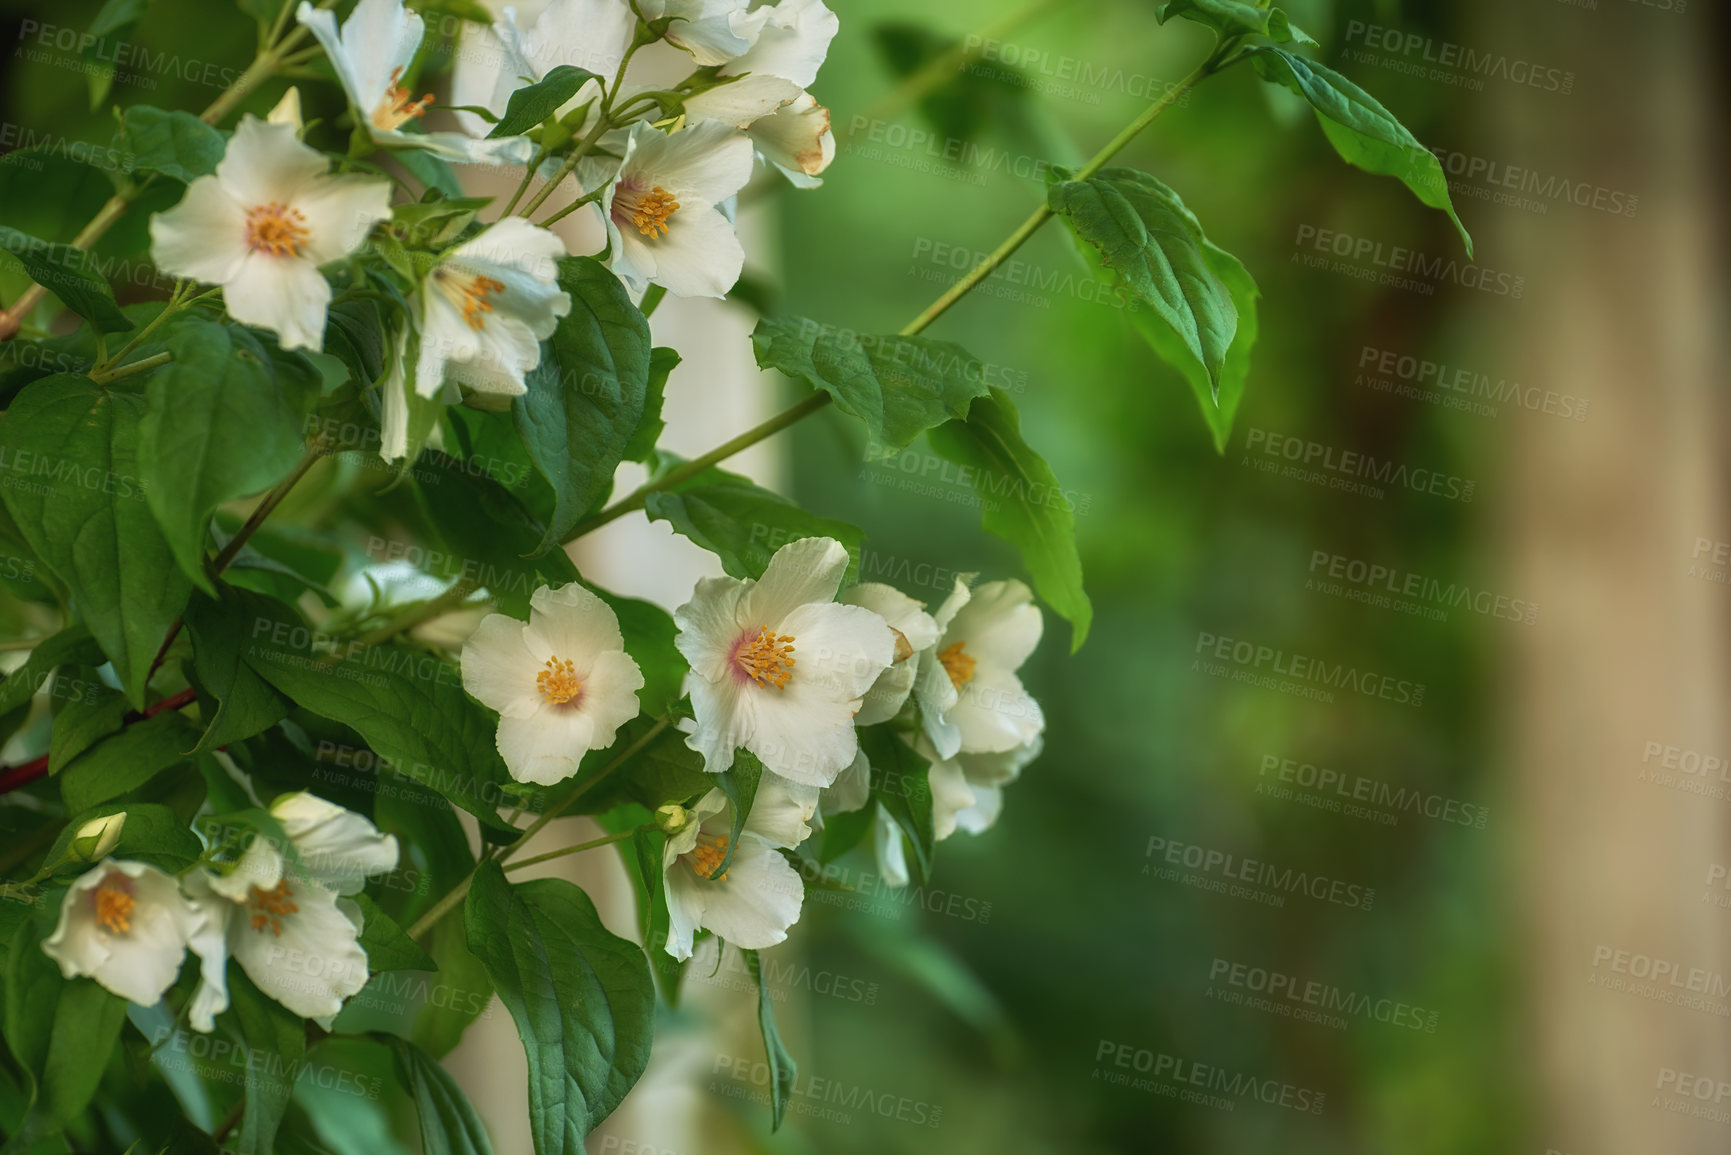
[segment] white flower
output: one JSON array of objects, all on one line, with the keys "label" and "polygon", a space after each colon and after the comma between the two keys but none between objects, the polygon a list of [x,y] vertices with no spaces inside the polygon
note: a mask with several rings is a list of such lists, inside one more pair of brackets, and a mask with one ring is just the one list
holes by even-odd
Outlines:
[{"label": "white flower", "polygon": [[640,0],[640,10],[647,21],[673,17],[665,36],[666,41],[689,52],[697,65],[708,66],[724,64],[750,51],[751,42],[736,29],[752,25],[746,14],[747,0]]},{"label": "white flower", "polygon": [[[187,879],[199,906],[221,925],[223,945],[261,991],[295,1014],[329,1024],[347,998],[359,992],[368,980],[368,959],[358,939],[364,918],[358,905],[346,896],[359,891],[367,876],[394,869],[400,855],[395,837],[381,834],[368,819],[309,794],[297,793],[279,799],[271,807],[301,862],[292,866],[281,849],[262,837],[254,840],[228,875],[199,871]],[[224,964],[206,965],[188,1016],[195,1029],[208,1031],[229,1002]]]},{"label": "white flower", "polygon": [[720,69],[721,75],[767,74],[791,81],[802,89],[810,87],[826,58],[829,46],[839,29],[839,18],[820,0],[780,0],[778,4],[762,6],[752,11],[736,26],[752,43],[752,48]]},{"label": "white flower", "polygon": [[610,268],[636,291],[653,282],[680,296],[724,296],[737,280],[745,258],[732,223],[716,206],[737,193],[752,176],[753,154],[749,140],[722,122],[705,121],[666,134],[641,121],[631,128],[618,174],[606,198],[606,217],[611,247]]},{"label": "white flower", "polygon": [[[505,113],[511,93],[527,84],[537,82],[558,65],[570,65],[595,74],[610,85],[632,41],[637,19],[626,0],[551,0],[526,31],[517,25],[515,8],[506,7],[501,19],[458,46],[453,67],[453,105],[487,108],[497,118]],[[600,83],[589,80],[555,114],[561,116],[600,96]],[[484,138],[493,125],[474,113],[458,111],[458,120],[469,134]]]},{"label": "white flower", "polygon": [[785,941],[787,930],[799,917],[803,900],[803,880],[776,848],[797,846],[809,834],[815,799],[789,788],[789,784],[771,775],[763,776],[726,873],[717,878],[710,877],[725,859],[732,833],[732,805],[723,792],[712,788],[693,810],[696,820],[668,839],[664,852],[664,876],[669,915],[668,953],[679,960],[690,958],[695,932],[705,928],[741,949],[762,949]]},{"label": "white flower", "polygon": [[229,314],[236,320],[276,331],[284,348],[321,349],[331,291],[318,266],[346,256],[362,243],[375,224],[389,217],[390,182],[381,179],[330,175],[326,157],[297,140],[292,124],[270,124],[248,115],[241,120],[215,173],[194,179],[178,205],[151,218],[152,253],[157,266],[168,273],[222,286]]},{"label": "white flower", "polygon": [[912,690],[918,666],[915,656],[937,642],[940,632],[936,622],[918,601],[883,583],[861,583],[842,593],[839,601],[868,609],[882,617],[897,635],[893,663],[867,691],[855,725],[864,726],[887,721],[899,712]]},{"label": "white flower", "polygon": [[294,129],[297,137],[304,136],[304,126],[300,94],[297,86],[290,86],[266,117],[267,123],[274,124],[286,124]]},{"label": "white flower", "polygon": [[675,611],[676,645],[691,665],[690,692],[697,726],[686,743],[704,756],[707,770],[720,773],[730,768],[736,747],[745,747],[770,770],[805,786],[829,786],[855,759],[858,749],[854,718],[869,687],[894,659],[894,634],[878,615],[859,607],[834,604],[833,599],[848,562],[847,550],[832,538],[804,538],[779,548],[758,582],[715,577],[698,581],[692,599]]},{"label": "white flower", "polygon": [[431,399],[452,382],[482,393],[508,397],[526,393],[525,375],[540,363],[540,341],[550,336],[571,308],[570,296],[557,286],[557,261],[565,255],[563,244],[556,235],[519,217],[506,217],[442,256],[425,277],[418,295],[419,352],[414,365],[413,387],[420,396]]},{"label": "white flower", "polygon": [[922,739],[915,748],[932,764],[927,778],[932,791],[934,836],[936,840],[946,839],[958,829],[971,834],[980,834],[994,824],[1002,810],[1004,786],[1018,778],[1023,768],[1040,755],[1043,739],[1037,736],[1028,743],[1003,752],[960,754],[951,759],[938,759],[929,743]]},{"label": "white flower", "polygon": [[455,132],[405,133],[401,127],[424,114],[435,98],[430,93],[415,101],[400,83],[422,42],[424,27],[422,16],[405,8],[402,0],[360,0],[339,32],[335,14],[302,0],[296,11],[297,21],[311,30],[322,46],[359,120],[375,143],[388,148],[419,148],[459,163],[526,164],[534,149],[528,137],[481,139]]},{"label": "white flower", "polygon": [[640,713],[637,691],[645,684],[638,664],[625,652],[616,614],[599,597],[576,582],[557,588],[542,587],[533,593],[529,623],[500,614],[488,615],[463,648],[461,659],[462,681],[468,693],[502,715],[495,742],[514,780],[549,785],[574,774],[584,753],[612,745],[617,728]]},{"label": "white flower", "polygon": [[987,583],[970,592],[966,583],[958,579],[955,589],[934,614],[943,636],[920,656],[914,692],[927,735],[939,759],[951,759],[958,753],[1002,753],[1027,744],[1043,731],[1044,720],[1038,703],[1024,690],[1016,672],[1039,643],[1044,622],[1027,586],[1016,580]]},{"label": "white flower", "polygon": [[76,879],[63,898],[56,930],[41,945],[43,952],[58,963],[64,978],[90,977],[110,992],[140,1006],[154,1006],[175,981],[188,946],[202,928],[203,916],[182,894],[176,880],[152,865],[110,858]]}]

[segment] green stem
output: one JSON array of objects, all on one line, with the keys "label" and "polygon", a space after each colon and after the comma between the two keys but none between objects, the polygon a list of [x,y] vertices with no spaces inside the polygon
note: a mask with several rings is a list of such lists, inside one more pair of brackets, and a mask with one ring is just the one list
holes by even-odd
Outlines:
[{"label": "green stem", "polygon": [[517,860],[502,868],[507,872],[513,871],[532,865],[564,857],[598,847],[623,841],[634,836],[637,830],[633,829],[524,859]]},{"label": "green stem", "polygon": [[[824,408],[831,402],[831,394],[819,391],[707,453],[651,481],[594,516],[578,523],[564,540],[568,543],[642,507],[649,495],[677,487],[707,469]],[[902,336],[918,335],[988,277],[1014,253],[1053,215],[1048,205],[1042,204],[997,248],[898,332]],[[1075,179],[1084,179],[1095,174],[1152,122],[1202,80],[1223,66],[1238,40],[1232,38],[1218,44],[1207,60],[1176,86],[1162,96],[1100,149],[1077,173]]]},{"label": "green stem", "polygon": [[605,190],[605,186],[601,186],[577,199],[569,205],[539,222],[540,226],[544,228],[549,226],[587,204],[597,203]]},{"label": "green stem", "polygon": [[646,319],[651,317],[666,295],[666,288],[658,284],[652,284],[647,288],[639,306],[639,310]]},{"label": "green stem", "polygon": [[88,374],[88,378],[99,385],[106,385],[114,381],[153,369],[172,360],[172,353],[164,351],[133,363],[106,370],[94,369]]},{"label": "green stem", "polygon": [[520,215],[527,219],[539,208],[565,178],[573,172],[580,160],[591,151],[602,135],[613,128],[613,102],[630,62],[641,43],[635,40],[623,55],[612,83],[603,94],[595,128],[564,161],[552,179],[547,182],[523,209]]},{"label": "green stem", "polygon": [[546,157],[546,149],[538,147],[527,167],[524,176],[501,215],[501,219],[512,215],[517,205],[532,181],[536,171]]},{"label": "green stem", "polygon": [[344,647],[345,653],[382,644],[419,625],[461,606],[478,588],[478,584],[470,579],[464,578],[439,595],[407,610],[397,617],[374,630],[359,637]]},{"label": "green stem", "polygon": [[106,372],[121,362],[159,326],[183,306],[183,295],[185,291],[185,281],[177,279],[168,301],[162,311],[131,339],[111,358],[105,358],[92,370],[92,380],[96,379],[95,373]]},{"label": "green stem", "polygon": [[[507,845],[500,858],[507,858],[521,849],[543,828],[581,798],[586,793],[656,739],[672,724],[671,719],[661,719],[638,739],[594,774],[577,783],[570,792],[546,811],[513,842]],[[472,870],[465,879],[442,898],[408,929],[409,937],[419,941],[451,911],[463,901],[472,885],[474,874]]]}]

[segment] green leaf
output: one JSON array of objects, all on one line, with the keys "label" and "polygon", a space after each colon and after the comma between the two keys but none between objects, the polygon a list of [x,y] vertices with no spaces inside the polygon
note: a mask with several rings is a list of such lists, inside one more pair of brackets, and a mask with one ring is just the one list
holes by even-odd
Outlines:
[{"label": "green leaf", "polygon": [[982,500],[982,527],[1016,545],[1041,597],[1073,626],[1073,652],[1086,640],[1093,609],[1084,588],[1081,563],[1075,540],[1074,502],[1063,492],[1049,466],[1020,436],[1018,413],[1005,394],[995,389],[991,396],[974,401],[967,421],[954,421],[927,433],[933,449],[954,463],[974,468],[974,485]]},{"label": "green leaf", "polygon": [[[717,783],[704,769],[703,757],[688,747],[683,733],[672,727],[666,727],[630,758],[629,773],[616,774],[600,783],[571,808],[572,813],[602,813],[630,801],[652,809],[671,800],[687,800],[700,796]],[[645,712],[619,728],[612,747],[586,755],[575,778],[580,782],[644,738],[657,722]]]},{"label": "green leaf", "polygon": [[95,819],[124,811],[126,816],[118,842],[110,853],[113,857],[142,860],[170,871],[179,871],[198,859],[203,852],[203,845],[178,814],[166,806],[154,803],[109,803],[77,813],[65,826],[44,859],[45,864],[53,868],[72,860],[72,845],[82,827]]},{"label": "green leaf", "polygon": [[[742,477],[713,468],[672,490],[648,494],[644,508],[650,520],[667,520],[674,530],[717,556],[727,574],[740,579],[759,579],[776,551],[790,541],[813,536],[833,537],[847,548],[850,559],[843,585],[851,584],[857,576],[863,531],[847,523],[819,517]],[[663,462],[672,461],[671,455],[662,455]]]},{"label": "green leaf", "polygon": [[89,34],[94,39],[83,50],[84,70],[90,94],[90,109],[94,111],[101,106],[110,91],[115,70],[114,48],[110,46],[111,38],[123,38],[137,20],[145,14],[150,5],[150,0],[107,0],[90,25]]},{"label": "green leaf", "polygon": [[90,321],[96,328],[108,333],[125,332],[134,326],[120,310],[108,282],[95,269],[89,253],[68,244],[49,242],[7,226],[0,226],[0,247],[15,256],[33,281],[55,294],[66,307]]},{"label": "green leaf", "polygon": [[618,618],[626,652],[637,662],[644,677],[644,687],[637,693],[643,716],[660,717],[672,703],[683,696],[682,684],[689,665],[674,643],[678,629],[667,611],[649,602],[617,595],[596,587],[590,587],[614,612]]},{"label": "green leaf", "polygon": [[570,295],[572,307],[546,343],[541,361],[526,379],[527,392],[512,402],[512,414],[531,460],[553,488],[557,503],[537,552],[561,540],[611,484],[616,469],[643,418],[652,352],[648,324],[615,276],[592,258],[563,258],[559,263],[559,286]]},{"label": "green leaf", "polygon": [[868,805],[855,810],[833,814],[826,814],[818,853],[819,861],[826,864],[836,860],[859,844],[871,829],[875,820],[875,807]]},{"label": "green leaf", "polygon": [[93,667],[76,667],[72,676],[58,681],[54,698],[58,707],[55,712],[51,734],[49,768],[51,774],[58,773],[68,763],[96,742],[118,730],[129,707],[125,695],[104,685]]},{"label": "green leaf", "polygon": [[780,1037],[774,1014],[773,1002],[769,988],[763,977],[761,961],[758,950],[741,950],[748,972],[759,987],[758,1018],[771,1076],[770,1083],[772,1106],[772,1132],[778,1130],[784,1119],[785,1110],[797,1078],[797,1065]]},{"label": "green leaf", "polygon": [[424,1155],[492,1155],[493,1149],[484,1126],[460,1088],[438,1061],[404,1039],[391,1036],[390,1041],[405,1087],[411,1092],[416,1105]]},{"label": "green leaf", "polygon": [[5,1040],[33,1087],[34,1116],[20,1132],[40,1128],[53,1131],[82,1113],[96,1090],[125,1020],[126,1004],[89,979],[63,980],[56,964],[41,951],[38,927],[26,921],[13,933],[5,979]]},{"label": "green leaf", "polygon": [[201,176],[213,174],[226,152],[226,140],[222,133],[189,112],[136,105],[125,109],[114,146],[130,155],[134,172],[158,173],[183,182],[190,182]]},{"label": "green leaf", "polygon": [[305,422],[318,396],[317,384],[298,374],[277,371],[270,355],[251,333],[214,322],[203,322],[181,329],[168,343],[175,360],[149,378],[148,409],[140,427],[140,467],[148,501],[183,571],[208,594],[215,591],[205,567],[206,526],[217,505],[265,491],[292,472],[305,453]]},{"label": "green leaf", "polygon": [[272,1155],[275,1137],[293,1094],[294,1084],[305,1065],[306,1027],[302,1020],[259,991],[239,966],[230,966],[228,975],[232,1012],[238,1022],[247,1049],[245,1107],[232,1141],[239,1155]]},{"label": "green leaf", "polygon": [[1223,36],[1264,35],[1275,41],[1315,45],[1316,41],[1290,22],[1285,12],[1277,8],[1264,8],[1237,0],[1169,0],[1157,11],[1156,20],[1162,24],[1177,15],[1212,28]]},{"label": "green leaf", "polygon": [[62,664],[86,665],[100,663],[103,658],[102,652],[84,626],[74,623],[36,645],[23,665],[0,681],[0,716],[28,704],[35,692],[42,688],[54,671]]},{"label": "green leaf", "polygon": [[143,397],[116,389],[103,390],[85,378],[58,376],[36,381],[21,392],[0,420],[0,456],[11,474],[0,494],[31,548],[69,586],[82,617],[112,662],[135,708],[143,708],[146,675],[169,629],[184,607],[191,588],[147,505],[139,478],[139,428],[145,407]]},{"label": "green leaf", "polygon": [[194,753],[203,753],[249,738],[271,727],[288,713],[290,703],[243,660],[252,630],[260,622],[282,620],[289,612],[278,603],[222,584],[215,600],[194,594],[187,607],[184,619],[193,644],[194,668],[202,695],[218,700],[213,712],[201,701],[207,725]]},{"label": "green leaf", "polygon": [[635,944],[607,932],[584,891],[561,879],[542,879],[511,885],[495,861],[480,866],[466,901],[464,919],[470,949],[483,961],[523,1040],[529,1067],[528,1103],[536,1155],[583,1155],[585,1135],[621,1102],[647,1065],[653,1031],[654,989],[645,955]]},{"label": "green leaf", "polygon": [[168,711],[136,723],[107,738],[74,760],[57,777],[63,799],[70,812],[85,811],[138,789],[163,771],[188,759],[186,752],[196,743],[197,731],[181,714]]},{"label": "green leaf", "polygon": [[681,362],[680,354],[671,348],[657,347],[652,350],[647,384],[641,418],[624,451],[624,460],[644,462],[649,460],[666,426],[661,416],[666,386],[671,373]]},{"label": "green leaf", "polygon": [[496,726],[487,712],[464,693],[457,670],[432,655],[395,646],[375,646],[341,662],[296,646],[298,621],[284,635],[248,646],[245,661],[270,684],[304,709],[351,727],[400,774],[429,787],[471,813],[496,832],[512,829],[497,815],[497,807],[508,799],[501,788],[511,781],[493,740]]},{"label": "green leaf", "polygon": [[1397,177],[1426,205],[1446,212],[1460,233],[1469,258],[1473,251],[1472,241],[1452,206],[1445,174],[1437,157],[1428,150],[1379,102],[1347,78],[1318,63],[1271,46],[1253,46],[1244,50],[1263,80],[1283,85],[1310,103],[1327,138],[1345,161],[1372,173]]},{"label": "green leaf", "polygon": [[602,80],[596,74],[571,65],[558,65],[548,71],[540,81],[515,90],[511,95],[504,115],[488,134],[489,138],[518,136],[539,125],[575,96],[581,87],[589,80]]},{"label": "green leaf", "polygon": [[715,776],[715,786],[725,794],[731,804],[731,831],[722,860],[711,873],[710,878],[719,879],[726,875],[730,867],[746,821],[752,808],[765,768],[756,756],[743,748],[736,748],[733,763],[729,769]]},{"label": "green leaf", "polygon": [[353,896],[363,915],[360,943],[367,955],[369,970],[373,972],[392,970],[437,970],[435,962],[408,934],[365,893]]},{"label": "green leaf", "polygon": [[1202,249],[1206,239],[1199,224],[1174,191],[1149,175],[1127,169],[1107,169],[1086,180],[1057,182],[1048,189],[1049,206],[1067,220],[1079,238],[1095,248],[1105,266],[1117,273],[1121,284],[1149,306],[1179,339],[1170,348],[1181,353],[1174,366],[1187,374],[1194,367],[1202,370],[1213,392],[1219,391],[1224,363],[1235,338],[1239,318],[1231,292],[1213,270]]},{"label": "green leaf", "polygon": [[907,837],[915,852],[916,864],[921,880],[929,879],[935,846],[931,791],[928,778],[930,764],[907,743],[899,739],[887,724],[862,728],[859,732],[860,745],[869,762],[873,799],[882,804]]},{"label": "green leaf", "polygon": [[987,394],[985,365],[957,344],[916,336],[855,334],[800,317],[762,318],[752,336],[755,355],[760,368],[773,369],[831,395],[840,409],[863,422],[868,430],[870,458],[885,458],[908,446],[921,432],[946,421],[965,417],[971,400]]},{"label": "green leaf", "polygon": [[[632,832],[631,840],[619,846],[622,861],[632,879],[639,907],[643,948],[663,997],[670,1006],[677,1007],[680,995],[680,983],[689,960],[676,959],[666,951],[670,926],[670,913],[667,905],[663,861],[667,836],[654,826],[638,825]],[[603,823],[613,832],[631,828],[637,819],[616,824],[604,818]],[[647,820],[646,811],[631,807],[638,817]]]}]

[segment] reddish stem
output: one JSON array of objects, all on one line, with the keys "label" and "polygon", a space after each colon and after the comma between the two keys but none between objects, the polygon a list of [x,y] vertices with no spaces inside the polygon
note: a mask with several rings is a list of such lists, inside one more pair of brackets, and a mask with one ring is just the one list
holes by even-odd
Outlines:
[{"label": "reddish stem", "polygon": [[[0,794],[22,787],[47,775],[49,764],[49,757],[45,755],[30,762],[0,772]],[[168,710],[178,709],[192,702],[197,697],[194,689],[188,688],[173,695],[162,699],[146,708],[142,713],[136,712],[128,713],[122,724],[128,724],[151,717]]]}]

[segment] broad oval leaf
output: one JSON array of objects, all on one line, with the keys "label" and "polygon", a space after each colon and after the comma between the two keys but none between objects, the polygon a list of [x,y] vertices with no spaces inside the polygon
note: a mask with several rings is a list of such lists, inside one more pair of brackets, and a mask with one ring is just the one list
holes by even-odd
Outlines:
[{"label": "broad oval leaf", "polygon": [[464,918],[469,948],[483,962],[524,1043],[529,1068],[528,1105],[536,1155],[582,1155],[586,1134],[620,1103],[647,1066],[653,1030],[654,986],[642,948],[606,930],[585,892],[567,881],[547,878],[511,885],[496,861],[479,867],[466,901]]},{"label": "broad oval leaf", "polygon": [[1174,17],[1182,17],[1212,28],[1224,36],[1263,35],[1275,41],[1315,45],[1316,41],[1291,23],[1285,12],[1279,8],[1263,7],[1240,0],[1169,0],[1157,11],[1156,20],[1162,24]]},{"label": "broad oval leaf", "polygon": [[132,328],[132,323],[121,311],[106,279],[97,272],[88,253],[69,244],[50,242],[7,226],[0,226],[0,247],[15,256],[32,280],[57,296],[64,305],[106,333],[124,332]]},{"label": "broad oval leaf", "polygon": [[483,1124],[461,1089],[438,1061],[405,1039],[392,1036],[388,1038],[405,1085],[415,1099],[424,1155],[493,1155],[493,1149]]},{"label": "broad oval leaf", "polygon": [[182,182],[190,182],[201,176],[212,174],[226,153],[226,141],[223,134],[193,114],[179,110],[166,110],[143,105],[126,108],[113,146],[127,156],[134,171],[161,174]]},{"label": "broad oval leaf", "polygon": [[539,125],[575,96],[587,81],[602,79],[595,74],[572,65],[558,65],[550,70],[540,81],[518,89],[511,94],[504,115],[488,134],[489,138],[518,136]]},{"label": "broad oval leaf", "polygon": [[965,417],[971,400],[988,392],[986,365],[957,344],[917,336],[856,334],[801,317],[761,319],[752,336],[757,363],[831,394],[840,409],[865,423],[869,435],[868,456],[881,459],[905,448],[924,430],[949,420]]},{"label": "broad oval leaf", "polygon": [[1066,219],[1079,238],[1095,248],[1103,264],[1118,274],[1121,283],[1150,307],[1178,339],[1173,350],[1182,354],[1176,366],[1183,372],[1191,362],[1205,373],[1212,391],[1218,391],[1224,362],[1235,338],[1239,320],[1232,293],[1214,271],[1202,247],[1207,242],[1199,224],[1174,191],[1150,175],[1127,169],[1106,169],[1088,179],[1058,182],[1047,191],[1051,208]]},{"label": "broad oval leaf", "polygon": [[1274,46],[1253,46],[1244,50],[1263,79],[1290,89],[1310,103],[1326,136],[1342,158],[1368,172],[1397,177],[1426,205],[1446,212],[1460,233],[1469,258],[1473,251],[1472,239],[1453,208],[1446,178],[1438,158],[1423,146],[1386,108],[1352,81],[1325,66]]},{"label": "broad oval leaf", "polygon": [[1093,610],[1083,586],[1082,567],[1075,539],[1075,513],[1070,499],[1043,458],[1021,438],[1018,413],[1006,396],[995,389],[990,396],[975,400],[966,421],[954,421],[928,432],[929,443],[939,454],[960,465],[972,467],[974,485],[982,500],[982,527],[1016,545],[1041,597],[1072,625],[1072,651],[1079,649],[1088,634]]},{"label": "broad oval leaf", "polygon": [[146,676],[167,632],[186,604],[191,588],[147,504],[142,486],[138,447],[145,402],[136,392],[100,388],[86,378],[56,375],[33,383],[22,391],[0,419],[0,495],[31,548],[68,585],[81,616],[112,662],[135,708],[143,708]]}]

